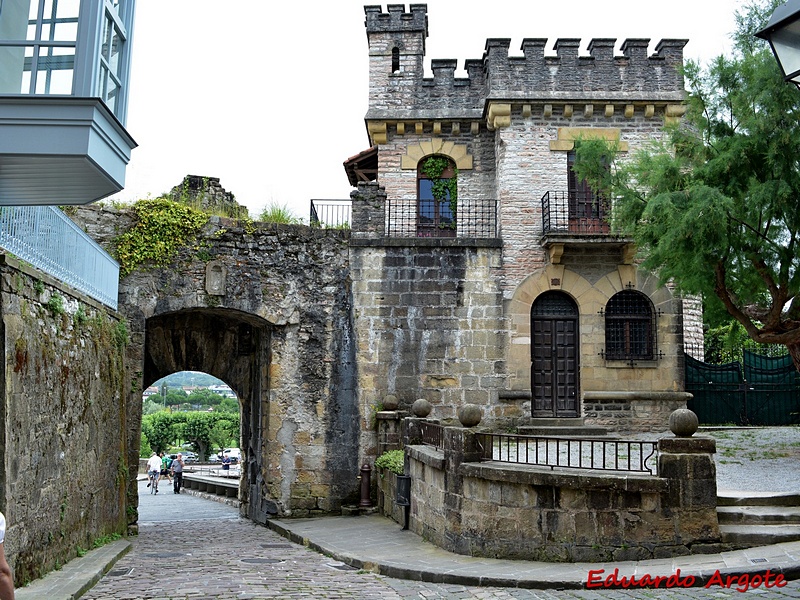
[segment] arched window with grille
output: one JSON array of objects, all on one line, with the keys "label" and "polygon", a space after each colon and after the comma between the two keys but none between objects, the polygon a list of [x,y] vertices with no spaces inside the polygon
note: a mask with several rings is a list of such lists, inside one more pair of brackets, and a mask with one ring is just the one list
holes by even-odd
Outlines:
[{"label": "arched window with grille", "polygon": [[605,308],[605,358],[609,360],[651,360],[655,359],[656,337],[656,325],[653,305],[649,298],[643,293],[633,290],[624,290],[613,295],[609,300]]}]

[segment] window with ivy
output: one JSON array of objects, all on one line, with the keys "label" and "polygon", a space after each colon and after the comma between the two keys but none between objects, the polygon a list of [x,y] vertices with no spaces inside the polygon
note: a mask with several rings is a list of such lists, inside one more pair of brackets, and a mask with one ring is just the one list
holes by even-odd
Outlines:
[{"label": "window with ivy", "polygon": [[417,225],[417,237],[456,237],[457,189],[457,170],[453,162],[447,157],[432,155],[420,161],[417,172],[418,192]]},{"label": "window with ivy", "polygon": [[655,356],[655,344],[656,340],[654,312],[652,303],[646,295],[634,290],[623,290],[610,298],[605,308],[605,358],[609,360],[652,360]]}]

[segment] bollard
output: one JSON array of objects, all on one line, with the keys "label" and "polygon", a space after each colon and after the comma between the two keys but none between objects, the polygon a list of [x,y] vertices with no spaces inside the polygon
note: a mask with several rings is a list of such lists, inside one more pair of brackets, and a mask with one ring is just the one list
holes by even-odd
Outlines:
[{"label": "bollard", "polygon": [[365,462],[360,469],[361,490],[359,508],[368,508],[372,506],[370,495],[371,493],[371,466]]}]

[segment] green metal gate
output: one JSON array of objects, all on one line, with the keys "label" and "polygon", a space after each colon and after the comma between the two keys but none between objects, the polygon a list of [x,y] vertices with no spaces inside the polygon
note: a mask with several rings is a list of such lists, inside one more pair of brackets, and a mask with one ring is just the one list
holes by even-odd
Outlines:
[{"label": "green metal gate", "polygon": [[701,425],[725,424],[746,425],[781,425],[800,424],[800,375],[795,368],[789,355],[778,357],[767,357],[744,350],[742,363],[735,362],[718,365],[708,364],[685,355],[685,389],[694,396],[686,405],[697,414]]}]

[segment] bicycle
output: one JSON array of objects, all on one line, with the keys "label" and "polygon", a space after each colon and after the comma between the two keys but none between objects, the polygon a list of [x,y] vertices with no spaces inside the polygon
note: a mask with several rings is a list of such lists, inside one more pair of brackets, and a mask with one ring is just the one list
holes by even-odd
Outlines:
[{"label": "bicycle", "polygon": [[148,487],[150,487],[150,494],[158,494],[158,482],[160,473],[157,471],[148,471]]}]

